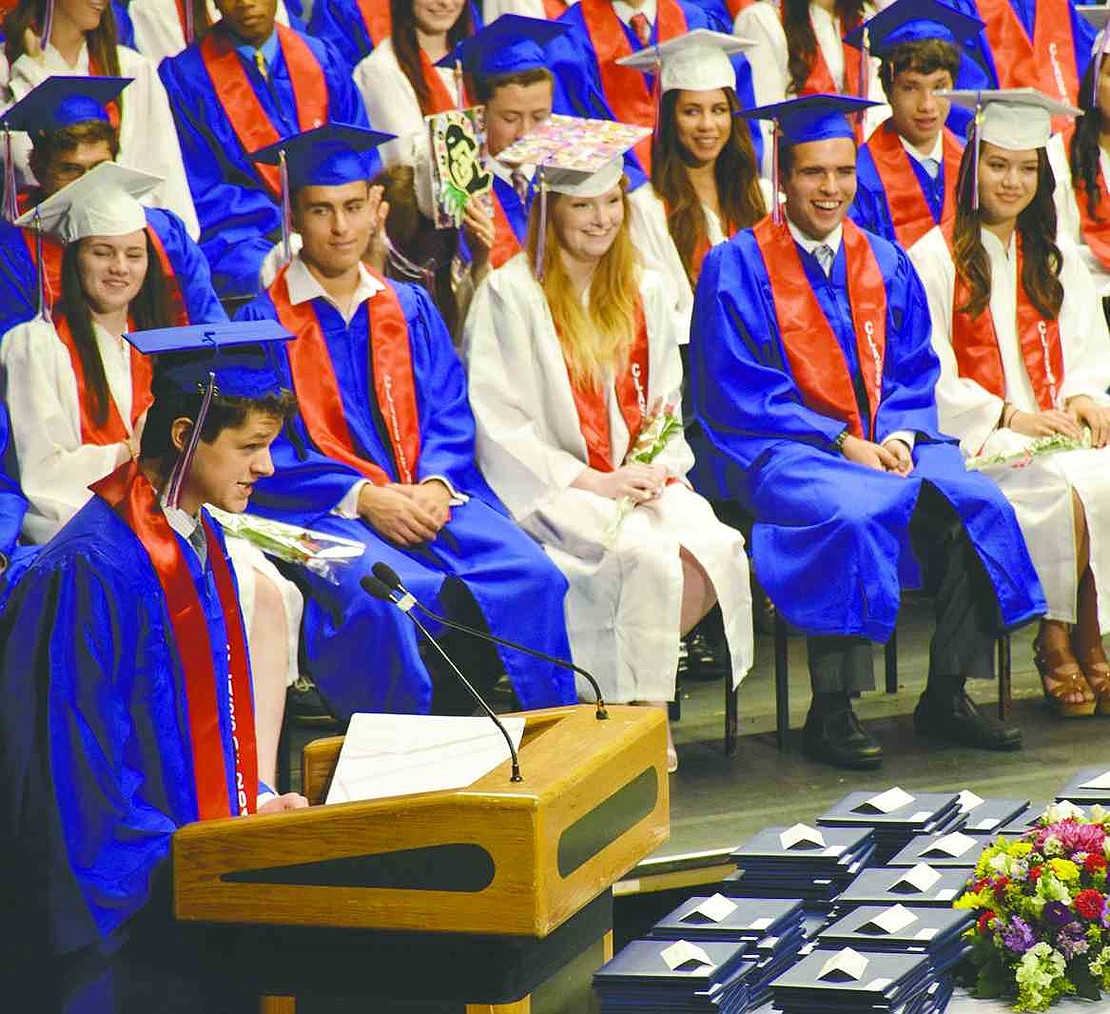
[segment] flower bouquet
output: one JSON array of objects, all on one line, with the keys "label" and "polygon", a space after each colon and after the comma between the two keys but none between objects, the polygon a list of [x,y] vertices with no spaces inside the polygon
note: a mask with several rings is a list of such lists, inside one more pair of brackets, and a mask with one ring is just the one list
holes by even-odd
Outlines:
[{"label": "flower bouquet", "polygon": [[[661,398],[655,404],[643,423],[621,465],[633,463],[650,464],[661,454],[675,434],[682,431],[682,423],[676,411],[677,404],[663,405]],[[632,497],[624,496],[617,503],[617,515],[607,534],[607,541],[612,542],[624,520],[634,509],[636,502]]]},{"label": "flower bouquet", "polygon": [[969,960],[975,973],[974,994],[980,997],[1005,997],[1017,1011],[1042,1011],[1068,994],[1097,1000],[1102,990],[1110,988],[1110,913],[1107,906],[1107,858],[1110,846],[1107,830],[1110,813],[1095,805],[1088,817],[1070,802],[1050,805],[1034,829],[1015,839],[999,838],[983,852],[965,891],[953,905],[979,913],[976,924],[969,932],[972,948]]},{"label": "flower bouquet", "polygon": [[1036,438],[1019,451],[986,455],[977,455],[968,459],[965,463],[967,470],[982,470],[993,465],[1008,465],[1013,468],[1026,467],[1036,457],[1066,451],[1090,449],[1092,445],[1091,433],[1089,428],[1084,427],[1081,437],[1077,439],[1059,433]]}]

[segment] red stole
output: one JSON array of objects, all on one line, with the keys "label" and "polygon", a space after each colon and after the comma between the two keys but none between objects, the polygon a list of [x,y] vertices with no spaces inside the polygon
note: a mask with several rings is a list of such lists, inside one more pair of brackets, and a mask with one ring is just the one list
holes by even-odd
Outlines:
[{"label": "red stole", "polygon": [[495,231],[493,247],[490,252],[490,264],[493,269],[499,268],[514,256],[521,252],[522,248],[501,204],[496,188],[491,186],[489,193],[492,201],[493,222]]},{"label": "red stole", "polygon": [[[200,54],[222,109],[243,149],[248,154],[282,139],[265,111],[247,75],[240,57],[224,32],[217,31],[208,32],[200,45]],[[323,71],[307,43],[293,30],[277,23],[275,27],[279,44],[293,87],[299,127],[302,132],[326,123],[329,118],[328,86]],[[254,164],[254,169],[262,178],[275,200],[280,199],[280,172],[277,166]]]},{"label": "red stole", "polygon": [[358,8],[365,28],[374,48],[391,35],[391,12],[389,0],[357,0]]},{"label": "red stole", "polygon": [[944,225],[955,218],[955,193],[962,148],[956,136],[946,128],[942,129],[943,145],[942,168],[944,187],[941,221],[937,223],[911,163],[911,157],[905,149],[899,136],[889,120],[873,133],[866,143],[883,186],[899,244],[907,248],[938,224]]},{"label": "red stole", "polygon": [[427,108],[421,109],[424,115],[433,115],[466,107],[468,103],[465,88],[462,88],[462,94],[452,94],[453,89],[447,87],[439,71],[422,49],[418,46],[421,73],[429,96]]},{"label": "red stole", "polygon": [[[1021,283],[1023,256],[1021,238],[1018,234],[1016,241],[1017,309],[1017,329],[1023,361],[1040,410],[1045,411],[1057,408],[1058,395],[1064,379],[1064,366],[1058,320],[1046,320],[1028,298]],[[969,296],[969,285],[956,271],[953,295],[951,340],[960,376],[971,379],[998,398],[1005,398],[1005,376],[995,327],[989,303],[980,316],[974,318],[960,307],[966,306]],[[952,225],[945,230],[950,251]]]},{"label": "red stole", "polygon": [[[93,418],[91,398],[87,393],[84,369],[68,320],[63,316],[54,321],[56,332],[68,352],[76,383],[80,414],[82,443],[103,446],[126,442],[129,435],[114,399],[108,393],[108,414],[104,425],[98,425]],[[152,402],[151,388],[152,370],[150,359],[129,345],[132,398],[130,417],[132,431],[136,423]]]},{"label": "red stole", "polygon": [[[704,258],[712,248],[706,231],[702,236],[693,253],[691,264],[684,267],[692,285],[696,285]],[[668,203],[664,201],[665,214],[669,224],[672,212]],[[726,238],[730,238],[735,235],[737,230],[733,228],[728,228]],[[722,225],[726,227],[730,224],[722,218]]]},{"label": "red stole", "polygon": [[740,12],[750,6],[754,0],[727,0],[726,4],[730,14],[734,19],[738,16]]},{"label": "red stole", "polygon": [[[1096,201],[1096,213],[1093,217],[1088,210],[1088,192],[1081,179],[1073,179],[1075,198],[1080,218],[1082,236],[1084,241],[1103,266],[1110,268],[1110,193],[1100,164],[1097,173],[1098,194]],[[1064,151],[1070,156],[1071,147],[1074,136],[1074,126],[1070,126],[1063,134]]]},{"label": "red stole", "polygon": [[[806,405],[820,414],[845,422],[854,436],[870,439],[872,434],[864,432],[852,381],[841,347],[811,287],[794,240],[785,221],[776,226],[768,215],[753,229],[770,281],[777,323],[790,371]],[[872,431],[882,395],[882,368],[885,354],[886,292],[883,276],[866,235],[847,218],[843,223],[843,240],[847,262],[848,297],[851,307],[859,365],[868,399]]]},{"label": "red stole", "polygon": [[[656,115],[655,102],[643,72],[615,63],[618,59],[631,55],[633,51],[622,23],[612,8],[611,0],[580,0],[579,6],[596,55],[604,97],[618,122],[654,127]],[[655,34],[660,43],[684,34],[687,30],[686,18],[676,0],[658,0]],[[645,172],[650,176],[652,138],[648,136],[637,143],[634,150]]]},{"label": "red stole", "polygon": [[[246,814],[257,810],[258,775],[250,668],[238,598],[230,569],[210,524],[203,518],[209,549],[207,557],[213,572],[228,637],[228,645],[212,645],[203,607],[179,541],[157,503],[153,488],[135,462],[129,462],[91,487],[135,534],[150,557],[166,600],[166,608],[172,627],[174,645],[182,666],[197,795],[198,817],[202,820]],[[218,694],[214,654],[228,655],[230,708],[237,800],[229,799],[223,740],[220,732]]]},{"label": "red stole", "polygon": [[[31,260],[44,274],[47,309],[52,310],[61,290],[61,268],[64,246],[49,234],[42,234],[43,265],[38,266],[36,234],[32,228],[24,228],[22,232]],[[158,257],[166,285],[170,311],[175,325],[182,326],[190,323],[184,300],[177,277],[160,237],[156,231],[148,226],[145,230]]]},{"label": "red stole", "polygon": [[[639,434],[648,411],[647,396],[649,381],[649,350],[646,323],[641,302],[637,297],[635,312],[635,335],[627,366],[615,380],[615,391],[619,409],[629,432],[629,448],[634,443]],[[568,363],[567,367],[581,432],[586,442],[588,466],[603,472],[613,472],[611,438],[607,400],[601,387],[575,382]]]},{"label": "red stole", "polygon": [[1067,104],[1076,105],[1079,78],[1071,29],[1071,7],[1067,0],[1036,0],[1033,37],[1031,41],[1009,0],[975,0],[979,15],[985,23],[985,33],[992,52],[1000,88],[1031,86]]},{"label": "red stole", "polygon": [[[860,51],[853,46],[843,45],[844,63],[844,85],[843,89],[837,87],[832,74],[825,59],[821,46],[815,37],[816,50],[806,80],[797,95],[822,94],[835,94],[856,95],[860,90]],[[849,25],[842,34],[848,34],[856,25]]]},{"label": "red stole", "polygon": [[548,20],[557,20],[569,7],[567,0],[543,0],[543,5],[545,16]]},{"label": "red stole", "polygon": [[[106,103],[104,107],[107,112],[112,126],[118,133],[120,126],[121,118],[120,105],[121,99],[119,98],[110,102]],[[100,65],[99,61],[93,58],[90,53],[89,62],[89,72],[90,76],[108,76]]]},{"label": "red stole", "polygon": [[[290,300],[286,278],[288,267],[282,269],[268,291],[281,323],[297,337],[287,345],[290,368],[301,417],[314,444],[324,454],[355,469],[377,486],[393,482],[385,471],[356,453],[346,422],[344,407],[326,341],[311,301],[294,305]],[[386,287],[368,300],[369,340],[375,399],[383,418],[401,484],[414,484],[420,449],[420,426],[407,320],[394,289],[375,272],[370,273]]]}]

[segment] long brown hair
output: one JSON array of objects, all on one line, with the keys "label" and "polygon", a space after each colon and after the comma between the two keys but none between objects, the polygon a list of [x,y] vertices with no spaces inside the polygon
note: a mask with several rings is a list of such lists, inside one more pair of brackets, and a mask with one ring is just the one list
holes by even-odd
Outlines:
[{"label": "long brown hair", "polygon": [[[66,316],[86,380],[86,391],[92,400],[93,418],[99,427],[107,422],[111,396],[104,367],[97,344],[91,311],[86,293],[82,287],[77,263],[80,245],[84,239],[66,245],[63,254],[61,272],[61,293],[56,312]],[[137,330],[168,327],[174,323],[169,307],[161,263],[148,233],[144,230],[148,261],[146,273],[141,288],[130,304],[130,315]]]},{"label": "long brown hair", "polygon": [[[626,367],[635,337],[635,310],[639,291],[636,253],[630,236],[630,212],[625,183],[622,179],[621,190],[624,219],[611,246],[600,260],[590,284],[589,306],[584,307],[563,264],[558,237],[554,227],[554,209],[560,201],[573,199],[557,194],[549,194],[544,250],[542,287],[573,382],[601,387],[607,371],[620,372]],[[539,232],[540,200],[535,200],[531,208],[527,241],[528,262],[534,265]]]},{"label": "long brown hair", "polygon": [[[1106,57],[1092,58],[1080,85],[1078,103],[1084,114],[1077,118],[1069,152],[1069,164],[1077,197],[1082,193],[1086,198],[1088,215],[1096,220],[1100,219],[1097,207],[1101,189],[1099,185],[1100,163],[1100,134],[1104,114],[1092,97],[1095,76],[1101,73],[1101,66]],[[1110,120],[1110,109],[1105,115]]]},{"label": "long brown hair", "polygon": [[[691,284],[696,285],[698,267],[695,263],[695,253],[706,241],[705,215],[686,169],[686,153],[678,138],[676,110],[681,91],[675,88],[663,94],[660,115],[660,126],[653,144],[651,180],[653,187],[668,207],[668,227]],[[749,131],[746,124],[732,115],[730,133],[713,167],[725,234],[751,226],[767,213],[761,188]],[[741,107],[733,88],[727,86],[723,91],[731,114]]]},{"label": "long brown hair", "polygon": [[[422,72],[412,0],[390,0],[391,18],[391,41],[398,64],[413,88],[423,114],[431,114],[431,97]],[[447,34],[448,47],[452,50],[458,42],[471,36],[474,29],[469,0],[466,0],[456,21]]]},{"label": "long brown hair", "polygon": [[[810,0],[782,0],[782,21],[787,43],[789,83],[787,93],[797,95],[801,93],[817,55],[819,46],[810,19]],[[836,0],[834,14],[839,19],[841,28],[845,34],[858,25],[863,16],[863,0]]]},{"label": "long brown hair", "polygon": [[[1057,219],[1053,198],[1055,179],[1045,149],[1037,150],[1038,181],[1033,200],[1017,217],[1016,227],[1022,246],[1023,261],[1020,283],[1028,298],[1045,318],[1054,319],[1058,316],[1064,297],[1064,289],[1059,277],[1062,266],[1062,255],[1056,243]],[[969,143],[962,158],[958,177],[953,247],[953,257],[957,273],[968,284],[970,292],[967,305],[955,309],[977,318],[989,305],[991,290],[991,273],[989,259],[981,240],[981,212],[972,209],[974,151]]]},{"label": "long brown hair", "polygon": [[[3,30],[6,38],[5,51],[9,64],[13,64],[24,52],[24,34],[29,27],[41,38],[47,0],[19,0],[18,4],[4,17]],[[104,9],[97,28],[85,33],[90,65],[105,76],[120,76],[120,67],[117,49],[118,38],[114,14],[110,2]],[[122,109],[121,99],[114,100]],[[42,43],[44,48],[49,40],[43,39]]]}]

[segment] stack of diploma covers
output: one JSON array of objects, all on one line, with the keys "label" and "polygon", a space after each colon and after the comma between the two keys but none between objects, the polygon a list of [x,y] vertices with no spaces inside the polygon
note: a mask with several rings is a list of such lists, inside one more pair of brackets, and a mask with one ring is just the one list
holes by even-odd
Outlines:
[{"label": "stack of diploma covers", "polygon": [[842,892],[836,903],[837,915],[864,905],[890,905],[898,903],[908,906],[936,907],[947,908],[962,891],[969,872],[966,868],[937,869],[926,863],[921,863],[909,868],[893,868],[887,867],[865,870]]},{"label": "stack of diploma covers", "polygon": [[960,828],[966,822],[958,794],[930,792],[911,794],[896,786],[881,792],[862,791],[850,793],[817,819],[818,826],[826,827],[874,828],[876,847],[876,863],[883,864],[907,845],[914,835],[940,833]]},{"label": "stack of diploma covers", "polygon": [[[965,788],[959,793],[960,809],[964,816],[964,822],[961,829],[969,834],[997,834],[999,830],[1016,818],[1029,807],[1029,800],[995,797],[983,798]],[[1037,815],[1043,812],[1043,806],[1037,810]]]},{"label": "stack of diploma covers", "polygon": [[876,850],[875,835],[871,828],[813,827],[802,823],[789,827],[771,827],[761,831],[734,851],[731,856],[739,869],[736,879],[727,881],[729,894],[747,897],[800,898],[810,910],[825,911],[859,872],[872,863]]},{"label": "stack of diploma covers", "polygon": [[887,863],[887,867],[912,867],[924,862],[937,869],[960,868],[970,872],[975,866],[982,852],[993,839],[990,835],[969,835],[962,831],[954,831],[938,835],[917,835]]},{"label": "stack of diploma covers", "polygon": [[1088,768],[1082,770],[1061,789],[1056,798],[1058,802],[1068,801],[1083,807],[1098,805],[1105,807],[1110,806],[1110,769]]}]

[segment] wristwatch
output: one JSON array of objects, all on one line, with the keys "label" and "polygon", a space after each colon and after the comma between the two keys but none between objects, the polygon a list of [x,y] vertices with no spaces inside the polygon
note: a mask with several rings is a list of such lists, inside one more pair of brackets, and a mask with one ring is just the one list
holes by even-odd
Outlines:
[{"label": "wristwatch", "polygon": [[843,455],[843,446],[850,434],[849,428],[845,427],[836,437],[834,440],[834,445],[837,452]]}]

